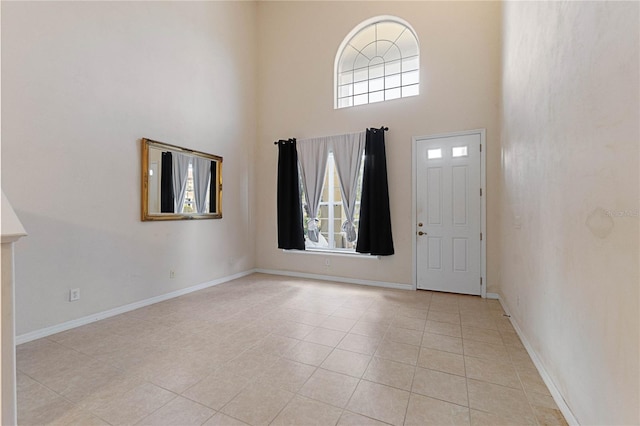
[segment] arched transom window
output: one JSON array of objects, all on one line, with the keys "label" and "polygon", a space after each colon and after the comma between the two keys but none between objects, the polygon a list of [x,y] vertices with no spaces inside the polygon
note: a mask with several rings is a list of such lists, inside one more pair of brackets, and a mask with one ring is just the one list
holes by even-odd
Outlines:
[{"label": "arched transom window", "polygon": [[335,108],[342,108],[411,96],[419,95],[419,47],[416,34],[408,23],[398,17],[380,16],[366,21],[357,26],[343,41],[336,56],[335,67]]}]

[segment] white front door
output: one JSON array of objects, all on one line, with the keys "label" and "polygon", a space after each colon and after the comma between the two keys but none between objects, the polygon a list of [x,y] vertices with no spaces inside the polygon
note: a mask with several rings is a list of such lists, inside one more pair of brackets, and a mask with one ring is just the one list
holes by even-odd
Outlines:
[{"label": "white front door", "polygon": [[481,141],[483,134],[479,132],[447,136],[417,138],[415,143],[416,167],[416,266],[417,288],[431,290],[478,295],[482,293],[481,280],[482,273],[481,258],[482,251],[481,233]]}]

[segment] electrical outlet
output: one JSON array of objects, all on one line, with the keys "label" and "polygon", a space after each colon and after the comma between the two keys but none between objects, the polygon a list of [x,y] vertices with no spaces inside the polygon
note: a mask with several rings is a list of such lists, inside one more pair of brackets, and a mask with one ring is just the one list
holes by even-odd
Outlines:
[{"label": "electrical outlet", "polygon": [[76,301],[80,299],[80,289],[78,288],[74,288],[76,289],[70,289],[69,292],[69,301]]},{"label": "electrical outlet", "polygon": [[170,270],[169,273],[169,277],[170,279],[174,279],[175,277],[175,272],[174,270]]}]

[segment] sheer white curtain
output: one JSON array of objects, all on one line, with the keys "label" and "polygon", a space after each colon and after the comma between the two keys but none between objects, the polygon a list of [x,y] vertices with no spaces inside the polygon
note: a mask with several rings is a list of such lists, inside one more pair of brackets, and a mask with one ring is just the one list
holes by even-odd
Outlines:
[{"label": "sheer white curtain", "polygon": [[329,137],[322,137],[297,141],[297,146],[298,158],[300,165],[300,175],[306,200],[305,208],[309,219],[307,226],[309,240],[315,243],[319,242],[319,236],[320,232],[319,227],[318,210],[322,192],[326,167],[330,144]]},{"label": "sheer white curtain", "polygon": [[342,230],[346,235],[347,242],[354,242],[357,237],[354,221],[357,194],[358,176],[361,165],[366,139],[366,132],[360,132],[358,133],[348,134],[332,137],[331,143],[335,163],[339,178],[343,206],[345,213],[346,219],[342,225]]},{"label": "sheer white curtain", "polygon": [[194,187],[196,209],[197,213],[207,213],[207,209],[206,198],[211,176],[211,160],[198,157],[194,157],[192,160]]},{"label": "sheer white curtain", "polygon": [[181,153],[173,152],[173,186],[176,206],[175,213],[182,213],[184,206],[187,186],[188,170],[191,157]]}]

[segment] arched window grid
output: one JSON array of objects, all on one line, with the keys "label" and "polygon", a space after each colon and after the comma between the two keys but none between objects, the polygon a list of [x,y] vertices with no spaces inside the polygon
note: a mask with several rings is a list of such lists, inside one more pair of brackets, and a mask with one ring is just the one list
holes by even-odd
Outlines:
[{"label": "arched window grid", "polygon": [[[419,94],[419,51],[417,38],[410,26],[395,17],[379,19],[355,29],[347,37],[340,48],[336,65],[336,77],[335,108],[341,108],[412,96]],[[378,32],[379,25],[386,25],[385,31],[387,35],[395,28],[397,35],[392,38],[386,37]],[[362,45],[362,39],[366,37],[371,40]]]}]

